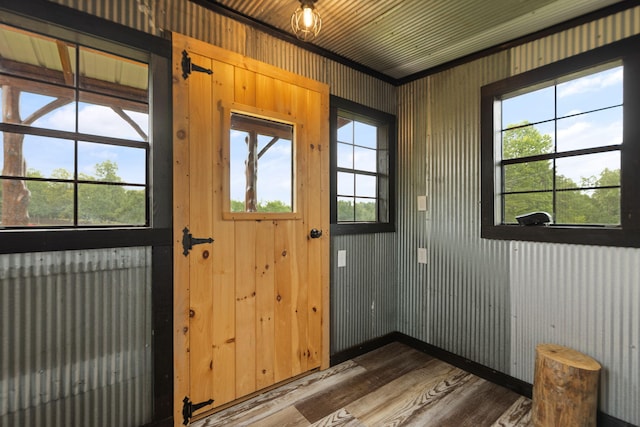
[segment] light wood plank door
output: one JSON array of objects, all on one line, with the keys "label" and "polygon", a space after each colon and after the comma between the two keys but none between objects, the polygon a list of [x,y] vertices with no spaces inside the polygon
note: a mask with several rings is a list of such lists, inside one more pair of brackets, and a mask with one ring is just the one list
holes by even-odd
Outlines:
[{"label": "light wood plank door", "polygon": [[[196,417],[255,392],[309,371],[329,366],[329,210],[328,86],[184,36],[174,34],[173,110],[174,178],[174,386],[175,425],[182,425],[185,399],[194,404],[213,399],[213,404],[194,412]],[[277,199],[276,207],[267,206],[271,196]],[[314,228],[323,234],[310,233]]]}]

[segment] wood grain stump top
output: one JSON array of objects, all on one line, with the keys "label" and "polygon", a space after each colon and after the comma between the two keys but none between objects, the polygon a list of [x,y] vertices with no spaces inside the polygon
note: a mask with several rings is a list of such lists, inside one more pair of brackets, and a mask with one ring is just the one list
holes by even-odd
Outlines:
[{"label": "wood grain stump top", "polygon": [[532,418],[534,426],[596,426],[598,384],[601,365],[594,359],[573,349],[553,344],[541,344],[536,347],[536,355],[533,392]]}]

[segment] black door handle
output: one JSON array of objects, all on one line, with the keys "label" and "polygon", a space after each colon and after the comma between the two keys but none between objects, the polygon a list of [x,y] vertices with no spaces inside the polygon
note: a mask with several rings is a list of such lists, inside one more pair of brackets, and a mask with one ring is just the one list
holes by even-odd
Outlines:
[{"label": "black door handle", "polygon": [[322,236],[322,231],[314,228],[310,230],[310,237],[314,239],[319,238]]}]

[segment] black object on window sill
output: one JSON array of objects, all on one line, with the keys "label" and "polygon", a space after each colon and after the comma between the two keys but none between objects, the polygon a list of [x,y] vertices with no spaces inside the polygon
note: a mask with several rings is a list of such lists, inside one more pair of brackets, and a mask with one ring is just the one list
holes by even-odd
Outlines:
[{"label": "black object on window sill", "polygon": [[543,226],[552,223],[552,219],[549,213],[545,212],[532,212],[517,216],[516,217],[519,225],[524,226]]}]

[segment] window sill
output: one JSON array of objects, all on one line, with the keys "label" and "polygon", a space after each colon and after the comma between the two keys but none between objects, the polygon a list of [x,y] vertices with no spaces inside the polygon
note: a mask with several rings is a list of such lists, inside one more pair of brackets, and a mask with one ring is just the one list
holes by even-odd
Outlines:
[{"label": "window sill", "polygon": [[0,232],[2,243],[0,247],[0,254],[69,250],[73,250],[141,246],[163,246],[172,244],[172,230],[168,228],[111,228],[107,229],[66,229],[4,230]]},{"label": "window sill", "polygon": [[391,223],[342,223],[338,224],[331,224],[331,235],[349,235],[362,234],[385,233],[395,232],[395,225]]},{"label": "window sill", "polygon": [[481,237],[486,239],[503,240],[510,240],[553,243],[621,247],[640,247],[640,231],[631,231],[616,227],[580,227],[558,226],[530,226],[508,225],[482,226]]}]

